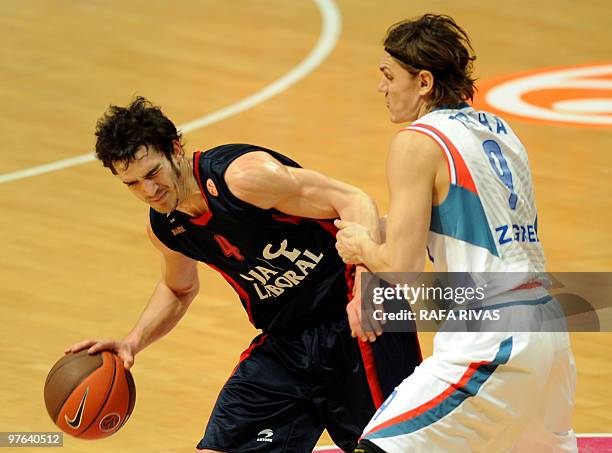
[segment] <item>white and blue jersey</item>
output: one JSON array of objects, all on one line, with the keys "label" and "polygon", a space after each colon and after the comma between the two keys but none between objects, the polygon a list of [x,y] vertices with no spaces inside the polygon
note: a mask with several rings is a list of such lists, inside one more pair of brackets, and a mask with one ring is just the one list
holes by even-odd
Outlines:
[{"label": "white and blue jersey", "polygon": [[[377,412],[364,431],[362,438],[364,443],[373,443],[386,453],[423,452],[523,452],[542,451],[577,452],[576,441],[571,425],[575,379],[575,370],[567,332],[532,329],[526,321],[516,330],[496,331],[439,331],[435,336],[433,354],[425,359],[394,391]],[[492,114],[478,111],[464,104],[453,108],[439,108],[418,119],[406,131],[425,134],[436,142],[445,153],[450,179],[449,193],[442,203],[432,207],[428,246],[428,251],[437,272],[471,273],[472,277],[486,279],[488,309],[496,305],[508,320],[516,321],[548,319],[550,310],[555,309],[550,296],[534,276],[545,270],[545,260],[537,229],[537,214],[528,160],[525,148],[506,122]]]},{"label": "white and blue jersey", "polygon": [[447,196],[441,204],[432,208],[428,250],[437,272],[542,272],[545,267],[544,252],[537,233],[537,214],[528,159],[525,148],[507,123],[493,114],[477,111],[466,103],[458,108],[439,108],[422,117],[406,129],[427,135],[437,143],[445,153],[450,177],[450,188]]}]

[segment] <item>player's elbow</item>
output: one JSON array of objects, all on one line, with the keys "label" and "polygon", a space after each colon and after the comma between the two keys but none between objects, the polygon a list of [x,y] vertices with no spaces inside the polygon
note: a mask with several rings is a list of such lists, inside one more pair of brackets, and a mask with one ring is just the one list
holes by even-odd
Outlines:
[{"label": "player's elbow", "polygon": [[357,223],[368,224],[373,230],[378,230],[378,209],[375,200],[365,192],[360,189],[351,186],[348,191],[344,192],[342,197],[339,197],[336,208],[340,218],[359,222]]},{"label": "player's elbow", "polygon": [[190,283],[190,285],[177,289],[172,289],[176,297],[185,307],[189,306],[198,294],[200,288],[199,281],[200,280],[196,279]]}]

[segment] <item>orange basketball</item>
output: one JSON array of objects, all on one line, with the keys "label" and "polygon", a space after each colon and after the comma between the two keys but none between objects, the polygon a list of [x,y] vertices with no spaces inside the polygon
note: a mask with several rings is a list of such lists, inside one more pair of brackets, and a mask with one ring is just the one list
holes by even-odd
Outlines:
[{"label": "orange basketball", "polygon": [[107,437],[118,431],[125,423],[133,410],[135,402],[135,386],[131,373],[124,369],[123,362],[114,352],[105,351],[91,356],[85,350],[62,357],[53,367],[45,380],[44,397],[47,410],[54,423],[65,433],[83,439],[95,439]]}]

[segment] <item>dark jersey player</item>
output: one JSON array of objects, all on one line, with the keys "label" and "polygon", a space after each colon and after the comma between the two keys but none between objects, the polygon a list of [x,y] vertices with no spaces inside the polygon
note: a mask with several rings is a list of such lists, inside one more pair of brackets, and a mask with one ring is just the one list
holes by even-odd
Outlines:
[{"label": "dark jersey player", "polygon": [[350,301],[353,284],[352,268],[345,266],[336,252],[334,218],[356,222],[367,228],[375,238],[378,234],[378,212],[372,200],[358,189],[303,168],[277,152],[245,144],[224,145],[186,158],[180,136],[172,122],[144,98],[138,98],[127,108],[112,106],[97,124],[96,156],[139,198],[151,206],[146,232],[162,256],[162,274],[150,300],[131,332],[122,340],[87,340],[69,347],[66,352],[89,348],[90,353],[114,349],[124,361],[125,368],[131,367],[137,353],[172,329],[184,314],[198,292],[197,260],[212,266],[236,290],[252,324],[263,332],[254,339],[220,394],[197,451],[244,452],[310,452],[325,427],[339,447],[350,452],[376,408],[421,360],[415,335],[384,334],[374,343],[353,340],[345,310],[359,310],[359,298]]}]

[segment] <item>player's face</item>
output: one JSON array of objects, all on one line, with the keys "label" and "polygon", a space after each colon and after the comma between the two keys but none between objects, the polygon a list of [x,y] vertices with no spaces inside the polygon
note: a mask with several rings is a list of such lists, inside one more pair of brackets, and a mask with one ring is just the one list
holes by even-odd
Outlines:
[{"label": "player's face", "polygon": [[404,68],[392,57],[385,51],[379,67],[381,74],[381,79],[378,86],[378,91],[385,94],[386,105],[389,111],[390,118],[391,122],[396,123],[411,122],[420,117],[423,113],[424,101],[422,97],[422,87],[419,73],[413,74],[409,72]]},{"label": "player's face", "polygon": [[161,153],[152,148],[141,147],[135,155],[134,159],[126,165],[120,162],[115,163],[114,167],[120,180],[125,184],[136,197],[148,204],[158,212],[167,213],[175,210],[179,203],[179,182],[180,174],[177,165],[169,160]]}]

